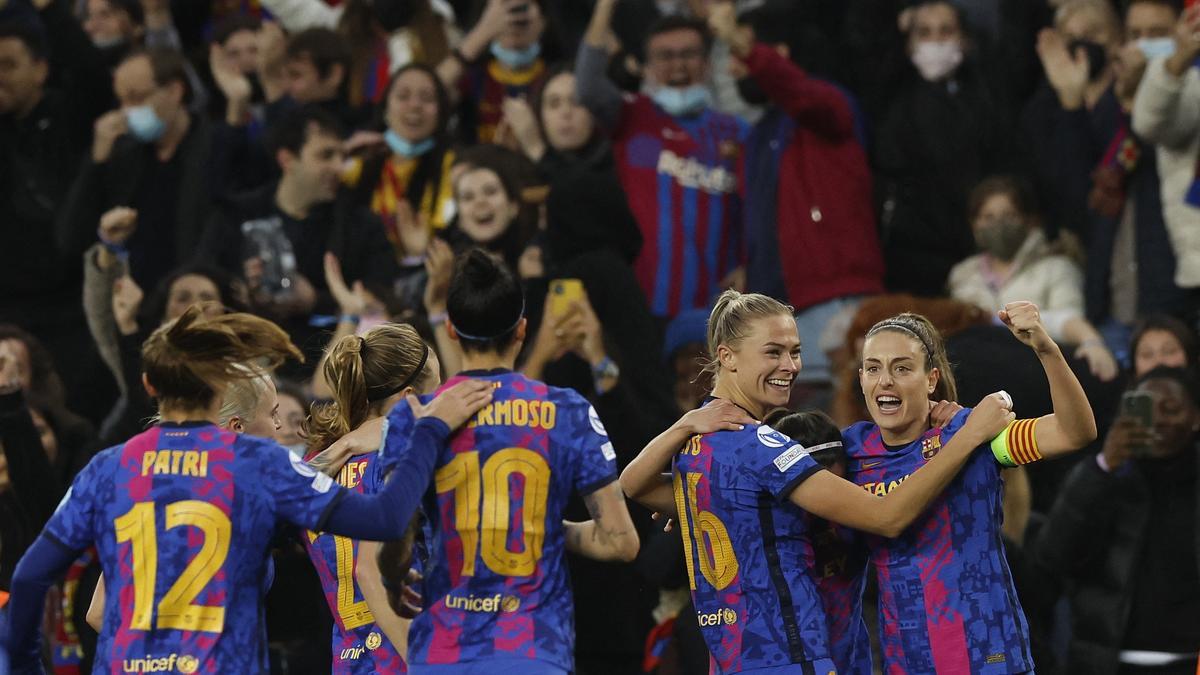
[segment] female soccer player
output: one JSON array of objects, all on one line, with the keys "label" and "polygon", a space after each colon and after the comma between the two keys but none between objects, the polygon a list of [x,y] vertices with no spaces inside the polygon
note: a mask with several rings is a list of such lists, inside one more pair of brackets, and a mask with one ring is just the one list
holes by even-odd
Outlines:
[{"label": "female soccer player", "polygon": [[[446,387],[467,377],[480,378],[494,387],[493,403],[481,410],[438,456],[433,489],[422,506],[429,524],[429,564],[423,571],[424,609],[413,621],[409,636],[409,668],[411,673],[562,675],[573,671],[573,610],[564,557],[565,549],[599,560],[632,560],[638,550],[638,538],[616,479],[615,452],[594,409],[577,393],[529,379],[512,370],[526,332],[523,295],[518,281],[502,262],[475,248],[460,258],[448,294],[449,331],[461,346],[464,372],[448,380]],[[412,409],[402,402],[389,414],[383,456],[386,465],[405,460],[412,449],[406,440],[413,423]],[[581,494],[594,520],[579,523],[562,520],[570,493]]]},{"label": "female soccer player", "polygon": [[173,322],[158,328],[143,345],[144,385],[158,401],[162,421],[149,430],[97,455],[81,473],[47,526],[23,558],[13,576],[8,642],[13,673],[40,672],[39,626],[45,592],[85,547],[96,544],[108,587],[95,672],[242,672],[267,670],[260,587],[270,535],[281,520],[309,529],[374,540],[398,538],[404,533],[432,471],[436,450],[451,430],[492,399],[487,383],[470,382],[416,410],[425,416],[415,425],[411,451],[405,455],[406,464],[377,496],[367,497],[342,489],[273,441],[230,433],[215,426],[224,390],[235,379],[254,376],[242,363],[263,362],[268,369],[299,353],[282,330],[264,319],[238,313],[209,318],[195,305]]},{"label": "female soccer player", "polygon": [[[369,420],[381,417],[408,394],[433,392],[441,382],[438,358],[412,327],[406,324],[388,323],[375,327],[361,336],[345,336],[332,346],[324,363],[324,375],[335,396],[331,404],[315,409],[310,423],[310,455],[322,451],[346,433]],[[395,672],[402,670],[407,643],[408,621],[391,611],[374,562],[379,544],[325,533],[309,532],[302,537],[320,577],[333,619],[332,672],[337,674]],[[351,457],[336,474],[337,483],[359,493],[377,493],[383,486],[376,452]]]},{"label": "female soccer player", "polygon": [[[961,475],[920,519],[896,538],[867,537],[879,587],[880,622],[884,672],[910,673],[925,672],[1020,673],[1034,670],[1025,617],[1018,601],[1001,540],[1003,482],[1000,469],[1069,453],[1096,439],[1094,416],[1084,391],[1042,323],[1036,304],[1014,301],[997,314],[1018,340],[1034,349],[1047,375],[1054,413],[1034,420],[1016,420],[992,446],[974,454]],[[972,412],[963,409],[943,428],[931,428],[928,415],[930,399],[956,400],[955,386],[941,336],[923,316],[906,313],[878,323],[867,334],[860,373],[861,386],[873,421],[854,424],[843,432],[849,457],[848,478],[872,494],[883,495],[914,480],[961,436]]]},{"label": "female soccer player", "polygon": [[[826,673],[836,669],[830,657],[825,615],[811,576],[804,572],[808,536],[806,512],[831,521],[884,536],[897,537],[949,483],[977,447],[1001,432],[1013,417],[1002,394],[992,394],[977,407],[954,440],[921,471],[914,473],[902,486],[881,499],[822,469],[804,448],[769,427],[755,423],[773,409],[787,404],[792,383],[800,367],[800,344],[792,309],[766,296],[727,291],[720,296],[709,318],[708,339],[715,405],[690,412],[655,440],[625,469],[620,482],[628,495],[655,511],[676,514],[684,540],[689,577],[700,627],[719,673],[765,668],[761,672]],[[673,463],[672,474],[660,473]]]}]

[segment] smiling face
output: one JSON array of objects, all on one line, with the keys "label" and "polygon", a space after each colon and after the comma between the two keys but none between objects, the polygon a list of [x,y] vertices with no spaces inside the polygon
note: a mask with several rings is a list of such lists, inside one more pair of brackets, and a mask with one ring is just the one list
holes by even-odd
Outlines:
[{"label": "smiling face", "polygon": [[941,373],[935,368],[928,368],[928,356],[921,342],[914,337],[895,330],[883,330],[866,339],[863,348],[863,362],[860,371],[860,384],[872,419],[880,427],[885,443],[896,445],[913,441],[928,428],[929,404],[930,396],[934,391]]},{"label": "smiling face", "polygon": [[718,358],[721,364],[720,379],[729,378],[745,400],[757,406],[757,411],[751,411],[761,417],[767,410],[788,405],[792,384],[801,367],[800,341],[795,320],[789,313],[755,318],[749,324],[749,330],[736,345],[721,344],[718,348]]},{"label": "smiling face", "polygon": [[1143,382],[1136,390],[1151,393],[1154,399],[1154,432],[1159,440],[1151,445],[1147,456],[1152,459],[1166,459],[1176,456],[1185,449],[1200,427],[1200,413],[1184,388],[1178,382],[1168,378],[1155,378]]},{"label": "smiling face", "polygon": [[463,173],[455,183],[455,198],[459,211],[459,227],[473,242],[483,245],[489,244],[502,236],[518,213],[518,204],[509,197],[498,175],[489,168],[472,168]]},{"label": "smiling face", "polygon": [[419,142],[433,135],[437,128],[439,120],[438,97],[436,85],[428,73],[416,68],[403,72],[392,85],[387,102],[386,120],[388,127],[406,140],[413,142]]},{"label": "smiling face", "polygon": [[263,377],[263,383],[264,387],[259,396],[252,421],[243,425],[242,433],[265,438],[273,438],[278,432],[282,425],[279,414],[280,410],[280,401],[275,384],[269,377]]},{"label": "smiling face", "polygon": [[647,63],[647,74],[652,82],[664,86],[683,88],[702,83],[707,73],[708,56],[706,52],[703,35],[687,27],[652,35],[646,43]]}]

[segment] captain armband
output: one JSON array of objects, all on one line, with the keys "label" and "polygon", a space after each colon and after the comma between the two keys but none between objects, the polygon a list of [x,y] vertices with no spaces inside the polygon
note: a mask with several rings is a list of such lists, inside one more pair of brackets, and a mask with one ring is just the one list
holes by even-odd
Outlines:
[{"label": "captain armband", "polygon": [[1043,458],[1037,446],[1036,437],[1036,427],[1039,419],[1020,419],[1012,422],[998,435],[991,441],[990,446],[993,454],[1000,465],[1007,467],[1013,467],[1034,462]]}]

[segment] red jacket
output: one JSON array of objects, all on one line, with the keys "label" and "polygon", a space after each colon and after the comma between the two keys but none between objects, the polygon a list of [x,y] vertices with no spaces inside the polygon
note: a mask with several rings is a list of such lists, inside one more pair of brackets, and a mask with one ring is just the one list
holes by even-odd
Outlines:
[{"label": "red jacket", "polygon": [[746,60],[750,73],[774,105],[754,129],[747,148],[746,217],[749,255],[748,280],[749,289],[785,299],[799,310],[839,297],[883,292],[884,267],[873,207],[871,175],[864,150],[855,135],[853,110],[846,95],[833,85],[808,76],[803,70],[769,47],[757,44]]}]

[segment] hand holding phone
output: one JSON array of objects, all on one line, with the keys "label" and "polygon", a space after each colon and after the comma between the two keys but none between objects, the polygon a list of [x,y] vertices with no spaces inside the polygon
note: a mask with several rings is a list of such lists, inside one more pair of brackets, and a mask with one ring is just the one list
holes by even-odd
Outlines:
[{"label": "hand holding phone", "polygon": [[551,316],[558,318],[566,315],[570,310],[573,303],[582,301],[586,296],[582,280],[575,278],[561,278],[550,281],[550,299],[547,311]]},{"label": "hand holding phone", "polygon": [[[1154,396],[1149,392],[1133,390],[1125,392],[1121,399],[1121,416],[1132,421],[1147,432],[1153,429],[1154,423]],[[1140,442],[1130,447],[1133,457],[1143,457],[1150,452],[1149,444]]]}]

